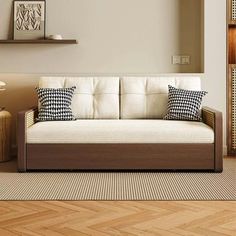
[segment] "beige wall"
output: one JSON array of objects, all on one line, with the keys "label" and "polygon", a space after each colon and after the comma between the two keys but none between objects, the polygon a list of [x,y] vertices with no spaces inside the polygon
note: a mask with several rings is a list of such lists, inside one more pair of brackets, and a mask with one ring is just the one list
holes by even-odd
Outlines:
[{"label": "beige wall", "polygon": [[[66,38],[75,38],[79,40],[79,45],[0,45],[0,73],[6,72],[17,73],[120,73],[144,73],[197,72],[201,72],[201,13],[200,15],[201,0],[101,0],[97,1],[93,0],[47,0],[47,35],[54,34],[61,34]],[[7,38],[9,34],[9,26],[11,23],[11,12],[12,0],[0,0],[0,38]],[[182,66],[171,65],[171,56],[177,54],[187,54],[191,56],[192,65]]]},{"label": "beige wall", "polygon": [[204,5],[205,9],[204,18],[205,18],[204,29],[205,34],[204,39],[204,58],[205,64],[204,62],[205,71],[204,75],[205,79],[202,80],[203,89],[208,90],[208,95],[207,95],[204,103],[215,108],[223,112],[224,116],[224,138],[225,154],[226,152],[226,0],[206,0]]},{"label": "beige wall", "polygon": [[[181,52],[188,53],[190,49],[199,53],[205,47],[204,61],[205,72],[202,80],[204,89],[210,92],[203,103],[223,111],[225,118],[226,102],[225,96],[226,72],[226,43],[225,39],[226,31],[226,0],[205,0],[204,40],[198,44],[194,43],[198,36],[203,34],[195,27],[200,17],[199,13],[195,18],[196,8],[202,6],[198,4],[198,0],[119,0],[102,0],[98,1],[86,0],[48,0],[48,13],[53,12],[48,18],[48,34],[61,32],[66,37],[74,37],[80,40],[80,45],[73,46],[19,45],[10,45],[0,46],[0,80],[8,82],[7,91],[0,94],[0,105],[4,105],[15,116],[18,111],[36,104],[36,98],[34,89],[41,74],[67,74],[74,75],[78,74],[93,75],[136,75],[178,72],[182,70],[170,64],[170,58],[172,54]],[[0,0],[0,22],[8,24],[9,18],[10,0]],[[193,66],[180,67],[190,72],[199,71],[201,60]],[[7,27],[0,26],[0,37],[5,38],[7,34]],[[188,27],[189,21],[183,22],[185,17],[195,19],[192,27]],[[69,14],[64,10],[69,8],[71,12]],[[180,34],[180,31],[185,31],[185,34]],[[56,10],[52,7],[57,4]],[[182,51],[185,46],[186,50]]]}]

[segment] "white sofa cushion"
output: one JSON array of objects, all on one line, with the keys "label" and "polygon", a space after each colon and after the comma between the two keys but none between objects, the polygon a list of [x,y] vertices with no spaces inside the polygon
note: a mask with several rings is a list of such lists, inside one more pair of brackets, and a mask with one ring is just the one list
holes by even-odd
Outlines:
[{"label": "white sofa cushion", "polygon": [[39,88],[66,88],[76,86],[71,106],[73,114],[77,119],[119,119],[119,77],[42,77],[39,82]]},{"label": "white sofa cushion", "polygon": [[27,131],[27,143],[214,143],[214,132],[210,127],[201,122],[183,121],[153,120],[77,120],[75,121],[63,121],[43,122],[39,122],[30,127]]},{"label": "white sofa cushion", "polygon": [[121,119],[142,119],[163,118],[167,111],[168,97],[168,84],[176,88],[191,90],[201,90],[201,82],[200,77],[125,77],[121,79]]}]

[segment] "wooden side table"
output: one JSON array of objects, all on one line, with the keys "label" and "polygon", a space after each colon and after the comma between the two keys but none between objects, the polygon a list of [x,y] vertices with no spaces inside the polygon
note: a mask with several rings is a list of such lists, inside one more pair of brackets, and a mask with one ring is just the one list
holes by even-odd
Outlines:
[{"label": "wooden side table", "polygon": [[8,112],[4,110],[0,110],[0,162],[4,162],[10,160],[10,134],[11,118],[11,114]]}]

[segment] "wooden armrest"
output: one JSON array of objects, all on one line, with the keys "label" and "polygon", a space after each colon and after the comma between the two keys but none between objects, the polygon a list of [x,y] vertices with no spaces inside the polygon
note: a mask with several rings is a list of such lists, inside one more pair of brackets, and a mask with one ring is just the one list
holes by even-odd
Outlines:
[{"label": "wooden armrest", "polygon": [[217,172],[221,172],[223,169],[223,135],[222,124],[223,126],[222,112],[220,112],[214,109],[207,107],[203,107],[202,110],[202,116],[203,122],[211,127],[214,131],[214,136],[215,156],[215,171]]},{"label": "wooden armrest", "polygon": [[36,123],[36,119],[38,114],[38,108],[36,107],[29,109],[18,113],[17,128],[17,134],[18,154],[18,170],[21,171],[26,171],[26,130],[35,123]]},{"label": "wooden armrest", "polygon": [[208,107],[203,107],[202,110],[202,116],[203,122],[211,127],[215,130],[217,125],[221,125],[222,127],[222,112],[216,110]]},{"label": "wooden armrest", "polygon": [[25,125],[25,129],[29,128],[31,126],[35,123],[36,123],[36,119],[38,115],[38,108],[36,107],[35,107],[28,109],[29,110],[22,111],[18,113],[18,124],[21,124],[21,121],[24,121]]}]

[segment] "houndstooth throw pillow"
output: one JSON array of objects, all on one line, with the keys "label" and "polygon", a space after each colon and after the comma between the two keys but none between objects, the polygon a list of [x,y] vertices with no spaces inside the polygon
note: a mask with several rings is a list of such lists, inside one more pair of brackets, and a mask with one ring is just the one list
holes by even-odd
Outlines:
[{"label": "houndstooth throw pillow", "polygon": [[70,107],[74,91],[77,87],[73,87],[69,88],[60,88],[56,89],[52,88],[36,88],[36,92],[37,91],[40,104],[40,107],[38,116],[38,120],[41,121],[61,121],[74,120],[74,117],[72,113],[71,107]]},{"label": "houndstooth throw pillow", "polygon": [[164,118],[164,119],[169,120],[186,120],[197,121],[201,121],[200,110],[202,99],[207,93],[208,92],[202,91],[196,91],[180,89],[177,89],[169,85],[168,88],[169,88],[168,101],[168,109],[167,113]]}]

